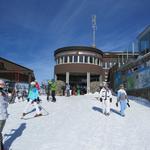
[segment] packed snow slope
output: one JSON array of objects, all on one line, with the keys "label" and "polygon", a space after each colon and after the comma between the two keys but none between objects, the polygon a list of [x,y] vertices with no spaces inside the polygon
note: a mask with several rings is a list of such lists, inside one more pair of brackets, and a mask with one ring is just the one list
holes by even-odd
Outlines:
[{"label": "packed snow slope", "polygon": [[125,117],[119,116],[119,108],[115,106],[116,98],[117,97],[113,97],[113,101],[111,105],[111,112],[110,116],[106,116],[102,114],[102,103],[95,98],[94,95],[86,95],[82,96],[75,96],[67,97],[61,96],[56,97],[58,101],[55,103],[51,102],[47,102],[46,96],[41,96],[42,101],[41,105],[43,109],[42,110],[43,116],[35,118],[34,119],[35,111],[32,105],[29,109],[29,113],[24,119],[20,119],[25,106],[27,102],[26,101],[10,104],[8,110],[10,114],[3,131],[5,147],[14,150],[150,150],[150,103],[148,102],[142,101],[142,99],[137,100],[133,98],[135,100],[130,101],[131,108],[127,108]]}]

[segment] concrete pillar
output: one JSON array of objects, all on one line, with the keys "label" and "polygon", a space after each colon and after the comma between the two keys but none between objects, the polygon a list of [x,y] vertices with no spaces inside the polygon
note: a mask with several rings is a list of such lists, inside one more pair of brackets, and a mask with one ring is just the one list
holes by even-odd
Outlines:
[{"label": "concrete pillar", "polygon": [[57,75],[55,73],[55,81],[57,81]]},{"label": "concrete pillar", "polygon": [[85,56],[83,56],[83,63],[85,63]]},{"label": "concrete pillar", "polygon": [[90,93],[90,72],[87,72],[87,93]]},{"label": "concrete pillar", "polygon": [[67,56],[67,63],[71,63],[69,61],[69,56]]},{"label": "concrete pillar", "polygon": [[103,81],[102,80],[102,75],[100,75],[99,78],[100,85],[102,85]]},{"label": "concrete pillar", "polygon": [[72,63],[74,63],[74,56],[72,56]]},{"label": "concrete pillar", "polygon": [[70,84],[69,83],[69,72],[66,72],[66,83]]},{"label": "concrete pillar", "polygon": [[77,57],[77,63],[79,63],[80,62],[79,57],[78,55]]}]

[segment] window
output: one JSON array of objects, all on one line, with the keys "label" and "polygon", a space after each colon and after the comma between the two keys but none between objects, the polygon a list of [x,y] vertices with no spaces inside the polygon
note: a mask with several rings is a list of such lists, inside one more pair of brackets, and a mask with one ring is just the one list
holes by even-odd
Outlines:
[{"label": "window", "polygon": [[72,63],[72,56],[69,56],[69,62]]},{"label": "window", "polygon": [[3,62],[0,62],[0,69],[3,70],[5,69],[4,64]]},{"label": "window", "polygon": [[91,55],[90,58],[90,63],[93,63],[93,59]]},{"label": "window", "polygon": [[83,63],[83,56],[79,56],[79,62],[82,63]]},{"label": "window", "polygon": [[105,62],[103,62],[103,68],[105,68]]},{"label": "window", "polygon": [[88,56],[85,56],[85,63],[88,63]]},{"label": "window", "polygon": [[98,58],[97,63],[99,66],[99,60]]},{"label": "window", "polygon": [[76,56],[74,56],[74,62],[76,63],[78,61],[78,57]]},{"label": "window", "polygon": [[67,63],[67,56],[64,56],[64,63]]}]

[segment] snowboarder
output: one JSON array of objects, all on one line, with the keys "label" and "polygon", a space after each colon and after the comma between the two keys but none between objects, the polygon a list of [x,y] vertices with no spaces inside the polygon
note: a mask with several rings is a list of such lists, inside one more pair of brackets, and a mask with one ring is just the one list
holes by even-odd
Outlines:
[{"label": "snowboarder", "polygon": [[[124,88],[124,85],[122,84],[121,83],[120,88],[118,91],[117,96],[117,101],[116,106],[118,106],[119,101],[120,103],[120,112],[123,117],[125,116],[125,110],[127,106],[128,99],[127,94]],[[129,104],[128,102],[128,106],[131,106]]]},{"label": "snowboarder", "polygon": [[5,83],[3,80],[0,80],[0,150],[4,150],[3,144],[2,131],[4,127],[6,120],[8,117],[7,106],[8,108],[8,96],[6,92],[4,91]]},{"label": "snowboarder", "polygon": [[103,87],[100,91],[100,95],[98,96],[100,96],[100,100],[102,103],[103,114],[105,114],[107,116],[111,115],[110,114],[110,102],[112,102],[112,95],[111,91],[108,87],[107,83],[105,83],[104,82]]},{"label": "snowboarder", "polygon": [[30,105],[33,104],[36,110],[36,114],[35,117],[39,116],[43,115],[42,114],[38,105],[37,100],[39,96],[38,89],[36,87],[36,83],[35,82],[31,82],[31,84],[28,96],[28,102],[23,112],[23,117],[27,114],[27,110]]}]

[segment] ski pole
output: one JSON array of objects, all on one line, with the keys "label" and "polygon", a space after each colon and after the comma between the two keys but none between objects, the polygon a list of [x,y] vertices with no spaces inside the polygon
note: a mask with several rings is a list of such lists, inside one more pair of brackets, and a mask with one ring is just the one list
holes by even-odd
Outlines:
[{"label": "ski pole", "polygon": [[45,108],[40,105],[41,109],[43,109],[47,114],[48,116],[49,114],[49,113]]}]

